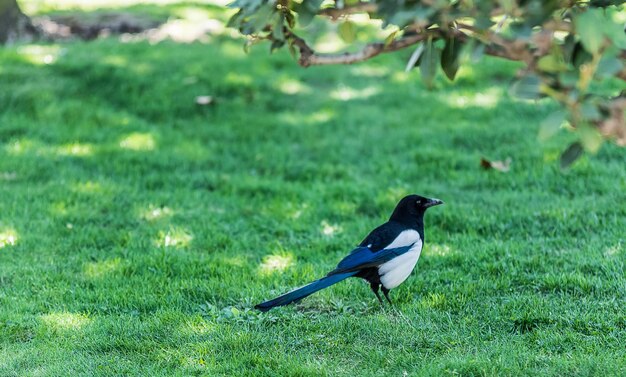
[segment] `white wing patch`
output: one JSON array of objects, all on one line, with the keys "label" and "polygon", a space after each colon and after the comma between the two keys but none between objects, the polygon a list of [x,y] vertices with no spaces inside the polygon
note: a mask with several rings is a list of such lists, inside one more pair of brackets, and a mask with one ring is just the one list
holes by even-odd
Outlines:
[{"label": "white wing patch", "polygon": [[418,232],[414,230],[405,230],[399,234],[393,242],[388,245],[385,249],[395,248],[412,245],[411,249],[406,253],[391,260],[381,265],[378,270],[380,276],[380,280],[383,286],[387,289],[395,288],[408,278],[415,266],[419,258],[423,244]]},{"label": "white wing patch", "polygon": [[383,249],[389,249],[408,246],[415,244],[417,241],[421,241],[420,237],[418,232],[412,229],[408,229],[410,230],[405,230],[400,233],[391,243]]}]

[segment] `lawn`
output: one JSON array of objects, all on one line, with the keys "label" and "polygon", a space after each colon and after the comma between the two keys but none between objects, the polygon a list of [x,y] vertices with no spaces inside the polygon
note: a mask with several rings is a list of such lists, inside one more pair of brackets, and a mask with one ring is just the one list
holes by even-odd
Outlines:
[{"label": "lawn", "polygon": [[[242,39],[225,29],[198,43],[122,41],[116,36],[90,41],[25,44],[0,48],[0,376],[151,375],[333,376],[414,375],[626,375],[626,150],[607,143],[596,156],[585,156],[568,171],[559,170],[558,155],[573,137],[565,131],[545,144],[536,141],[540,122],[557,107],[549,101],[523,102],[511,98],[506,90],[517,64],[490,59],[463,68],[455,84],[439,76],[434,91],[425,90],[417,72],[403,72],[410,51],[380,57],[359,65],[302,69],[285,50],[269,55],[267,45],[255,46],[249,54],[243,53]],[[438,197],[447,203],[426,214],[426,245],[415,271],[405,283],[391,292],[396,307],[381,308],[367,284],[352,278],[293,305],[259,314],[252,305],[324,275],[373,228],[386,220],[398,199],[409,192]],[[228,14],[218,6],[185,2],[184,6],[223,23]],[[498,160],[513,159],[509,173],[481,170],[480,157]],[[211,105],[197,105],[196,96],[213,96]],[[153,14],[180,9],[172,3]],[[47,0],[40,12],[54,12]],[[130,10],[149,12],[148,5]]]}]

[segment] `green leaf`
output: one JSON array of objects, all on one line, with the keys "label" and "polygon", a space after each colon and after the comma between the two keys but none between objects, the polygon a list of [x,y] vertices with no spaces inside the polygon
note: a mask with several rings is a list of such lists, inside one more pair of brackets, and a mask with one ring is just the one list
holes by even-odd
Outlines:
[{"label": "green leaf", "polygon": [[541,141],[545,141],[556,134],[560,129],[562,125],[566,118],[566,112],[563,110],[559,110],[552,113],[545,119],[541,123],[539,131],[538,138]]},{"label": "green leaf", "polygon": [[595,128],[586,124],[584,124],[578,127],[578,133],[580,137],[580,141],[582,145],[585,150],[591,153],[597,153],[601,146],[604,140],[602,136],[599,131]]},{"label": "green leaf", "polygon": [[270,23],[270,21],[272,14],[276,10],[272,3],[267,3],[258,8],[257,12],[250,16],[248,20],[242,28],[241,32],[245,35],[256,33],[263,30],[264,27]]},{"label": "green leaf", "polygon": [[560,165],[562,169],[565,169],[572,165],[575,161],[583,155],[584,150],[582,146],[579,142],[574,142],[561,154],[560,161]]},{"label": "green leaf", "polygon": [[576,16],[574,20],[576,31],[580,37],[583,45],[587,51],[593,54],[596,54],[602,46],[604,39],[604,24],[609,21],[604,18],[600,9],[591,8],[586,11]]},{"label": "green leaf", "polygon": [[514,22],[509,25],[509,29],[515,39],[528,40],[531,38],[533,31],[532,27],[526,23],[522,22]]},{"label": "green leaf", "polygon": [[566,87],[575,87],[578,82],[579,78],[579,76],[578,71],[574,70],[567,70],[569,71],[559,73],[558,78],[562,85]]},{"label": "green leaf", "polygon": [[596,71],[597,75],[602,78],[606,78],[614,76],[623,69],[623,63],[621,59],[617,57],[603,56],[603,57],[598,64]]},{"label": "green leaf", "polygon": [[515,1],[513,0],[500,0],[499,2],[500,4],[503,8],[506,14],[511,14],[515,6]]},{"label": "green leaf", "polygon": [[604,27],[605,29],[605,34],[612,42],[617,48],[622,50],[626,48],[626,33],[624,30],[624,25],[617,22],[607,22]]},{"label": "green leaf", "polygon": [[285,40],[284,29],[283,31],[285,18],[283,14],[278,14],[276,23],[275,24],[272,29],[272,35],[275,40],[283,41]]},{"label": "green leaf", "polygon": [[316,14],[307,11],[303,11],[298,13],[298,22],[300,26],[305,27],[309,25],[312,21],[314,18]]},{"label": "green leaf", "polygon": [[300,26],[305,27],[309,25],[316,15],[323,1],[324,0],[305,0],[301,3],[296,3],[294,6],[294,10],[298,15],[298,22]]},{"label": "green leaf", "polygon": [[490,16],[489,12],[482,12],[475,18],[474,25],[475,27],[481,30],[485,30],[490,28],[494,23],[491,17]]},{"label": "green leaf", "polygon": [[430,38],[425,46],[424,51],[421,58],[420,67],[420,71],[422,80],[428,88],[432,88],[435,76],[436,76],[437,68],[439,61],[439,52],[436,48],[432,42]]},{"label": "green leaf", "polygon": [[407,72],[413,68],[420,63],[420,59],[422,55],[424,48],[424,43],[420,42],[415,49],[406,65],[405,70]]},{"label": "green leaf", "polygon": [[260,39],[249,39],[245,41],[244,44],[243,48],[245,53],[249,53],[251,50],[252,46],[253,46],[262,42],[264,41]]},{"label": "green leaf", "polygon": [[601,119],[601,114],[597,107],[597,106],[592,103],[588,102],[583,102],[580,108],[581,115],[587,120],[597,120]]},{"label": "green leaf", "polygon": [[237,0],[227,6],[230,8],[249,8],[254,9],[258,7],[262,4],[263,0]]},{"label": "green leaf", "polygon": [[288,45],[289,52],[294,60],[295,59],[297,58],[297,51],[293,44],[293,43],[289,42]]},{"label": "green leaf", "polygon": [[239,28],[240,24],[244,17],[244,13],[242,9],[241,9],[235,13],[228,21],[226,26],[229,27]]},{"label": "green leaf", "polygon": [[571,58],[571,62],[577,70],[583,65],[587,63],[593,59],[592,55],[588,52],[584,48],[581,43],[577,43],[574,48]]},{"label": "green leaf", "polygon": [[576,39],[573,34],[574,33],[569,33],[563,42],[562,49],[563,53],[562,53],[565,63],[569,64],[573,64],[573,55],[577,44]]},{"label": "green leaf", "polygon": [[356,26],[353,22],[349,21],[346,21],[339,25],[338,31],[339,35],[343,41],[347,43],[353,43],[356,37]]},{"label": "green leaf", "polygon": [[285,17],[289,28],[293,29],[295,26],[296,21],[293,13],[289,11],[288,11],[285,13]]},{"label": "green leaf", "polygon": [[385,24],[398,26],[401,29],[410,24],[417,22],[427,22],[437,11],[435,6],[416,5],[416,4],[410,6],[396,8],[398,4],[397,2],[383,1],[385,2],[381,2],[381,8],[386,10],[387,17],[384,21]]},{"label": "green leaf", "polygon": [[525,99],[537,99],[542,97],[540,89],[541,81],[538,75],[530,74],[523,77],[514,83],[513,84],[510,89],[510,94],[518,98]]},{"label": "green leaf", "polygon": [[459,68],[461,52],[463,47],[461,41],[451,38],[447,40],[441,55],[441,66],[444,72],[448,78],[453,81]]},{"label": "green leaf", "polygon": [[561,58],[554,55],[548,55],[539,59],[538,64],[539,69],[545,72],[559,72],[566,71],[568,67]]},{"label": "green leaf", "polygon": [[399,30],[395,30],[386,37],[384,43],[385,47],[389,46],[394,40],[396,36],[399,32]]},{"label": "green leaf", "polygon": [[273,40],[270,47],[270,51],[271,53],[278,49],[280,49],[285,43],[285,41],[283,40]]}]

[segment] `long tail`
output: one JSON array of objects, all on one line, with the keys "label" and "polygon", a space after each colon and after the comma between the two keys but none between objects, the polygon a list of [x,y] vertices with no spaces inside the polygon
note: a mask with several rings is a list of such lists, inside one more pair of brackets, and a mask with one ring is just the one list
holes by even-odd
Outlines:
[{"label": "long tail", "polygon": [[283,306],[302,299],[322,289],[326,288],[347,278],[356,274],[358,272],[349,272],[331,275],[324,277],[309,284],[291,291],[271,300],[256,305],[255,308],[263,312],[265,312],[277,306]]}]

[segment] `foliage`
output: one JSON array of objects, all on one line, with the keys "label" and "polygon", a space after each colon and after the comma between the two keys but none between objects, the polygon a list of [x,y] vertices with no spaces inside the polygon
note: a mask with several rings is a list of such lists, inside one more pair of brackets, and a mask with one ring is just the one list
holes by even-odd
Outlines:
[{"label": "foliage", "polygon": [[[460,66],[469,62],[468,55],[475,61],[482,55],[486,54],[523,62],[524,66],[518,73],[518,78],[511,88],[512,92],[522,98],[533,100],[548,96],[559,102],[568,112],[559,111],[543,122],[544,136],[554,134],[567,122],[569,128],[577,131],[578,139],[570,148],[580,145],[585,151],[597,152],[604,139],[610,139],[622,146],[626,146],[626,95],[618,90],[624,83],[616,83],[614,90],[607,92],[598,90],[596,82],[612,78],[626,80],[626,35],[623,25],[626,20],[623,1],[515,0],[492,1],[488,0],[357,1],[285,0],[236,0],[232,6],[239,9],[229,22],[254,41],[270,40],[272,51],[286,44],[294,56],[299,50],[299,63],[304,66],[328,64],[349,64],[368,59],[383,53],[419,45],[408,68],[418,64],[425,84],[430,88],[439,66],[449,79],[453,80]],[[358,53],[318,54],[299,34],[313,19],[324,17],[340,22],[337,33],[347,44],[356,44],[358,28],[353,19],[354,14],[368,14],[370,24],[378,25],[389,34],[384,41],[366,44]],[[578,154],[565,153],[562,164],[569,165]]]}]

